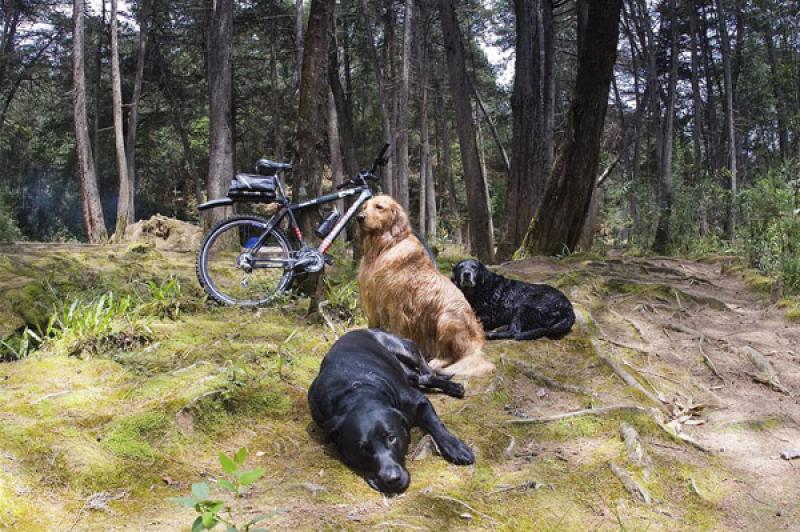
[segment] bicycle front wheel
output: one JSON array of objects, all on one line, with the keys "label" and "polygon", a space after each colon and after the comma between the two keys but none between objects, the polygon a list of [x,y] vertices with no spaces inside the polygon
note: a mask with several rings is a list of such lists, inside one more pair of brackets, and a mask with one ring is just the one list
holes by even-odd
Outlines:
[{"label": "bicycle front wheel", "polygon": [[224,220],[211,229],[204,239],[197,256],[196,270],[199,281],[208,295],[217,302],[228,305],[251,306],[268,304],[279,294],[287,290],[291,283],[293,275],[291,268],[292,248],[286,236],[280,228],[276,227],[271,230],[259,248],[253,249],[268,225],[268,220],[255,216],[239,216]]}]

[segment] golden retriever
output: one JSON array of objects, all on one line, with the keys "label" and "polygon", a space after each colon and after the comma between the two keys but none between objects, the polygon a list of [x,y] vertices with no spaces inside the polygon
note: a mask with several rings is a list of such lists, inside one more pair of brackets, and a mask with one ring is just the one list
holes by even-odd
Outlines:
[{"label": "golden retriever", "polygon": [[494,365],[483,357],[484,332],[471,307],[459,289],[445,276],[438,272],[419,239],[410,230],[408,217],[400,205],[389,196],[381,195],[370,199],[357,217],[362,230],[363,254],[358,273],[361,304],[368,319],[369,327],[379,327],[417,343],[425,357],[431,360],[431,366],[449,374],[464,375],[481,375],[494,371]]}]

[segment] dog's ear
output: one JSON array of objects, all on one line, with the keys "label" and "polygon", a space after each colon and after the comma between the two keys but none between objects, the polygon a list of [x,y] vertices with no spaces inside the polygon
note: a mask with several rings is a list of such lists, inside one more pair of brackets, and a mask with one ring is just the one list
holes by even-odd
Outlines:
[{"label": "dog's ear", "polygon": [[393,203],[392,208],[393,222],[390,231],[391,236],[394,238],[407,235],[409,231],[409,223],[408,216],[400,206]]}]

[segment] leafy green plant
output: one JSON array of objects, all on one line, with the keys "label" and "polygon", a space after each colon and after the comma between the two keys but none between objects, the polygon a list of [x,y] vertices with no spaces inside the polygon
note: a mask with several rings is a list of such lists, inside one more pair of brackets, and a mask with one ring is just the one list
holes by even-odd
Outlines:
[{"label": "leafy green plant", "polygon": [[333,318],[351,325],[360,314],[360,308],[358,284],[357,279],[352,279],[339,283],[331,279],[327,278],[325,279],[327,295],[326,297],[328,302],[327,307]]},{"label": "leafy green plant", "polygon": [[38,334],[26,326],[22,333],[0,341],[0,360],[6,361],[23,359],[38,348],[42,341],[42,337]]},{"label": "leafy green plant", "polygon": [[[204,530],[210,530],[221,524],[225,526],[227,532],[257,532],[267,530],[262,528],[254,528],[258,523],[275,515],[277,511],[260,515],[241,525],[236,524],[231,505],[222,500],[218,500],[211,497],[211,488],[206,482],[192,484],[192,495],[176,498],[175,501],[182,506],[194,509],[199,514],[192,525],[192,532],[198,532]],[[240,448],[232,458],[224,453],[220,453],[219,458],[223,471],[227,474],[227,478],[221,478],[216,481],[216,486],[234,497],[239,497],[254,483],[263,476],[265,471],[261,468],[248,469],[243,468],[248,454],[247,448]]]},{"label": "leafy green plant", "polygon": [[185,304],[185,298],[180,281],[177,277],[169,276],[168,278],[160,282],[153,280],[149,280],[144,283],[147,290],[148,302],[142,305],[140,311],[144,313],[154,314],[161,317],[167,317],[174,320],[178,318],[182,308]]}]

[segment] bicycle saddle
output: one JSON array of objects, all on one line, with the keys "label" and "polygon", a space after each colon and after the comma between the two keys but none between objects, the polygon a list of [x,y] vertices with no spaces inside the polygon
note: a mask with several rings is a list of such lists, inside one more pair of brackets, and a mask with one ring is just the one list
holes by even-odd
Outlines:
[{"label": "bicycle saddle", "polygon": [[256,169],[257,173],[264,175],[273,175],[276,171],[285,170],[289,170],[293,167],[290,163],[280,162],[273,161],[268,159],[259,159],[256,164]]}]

